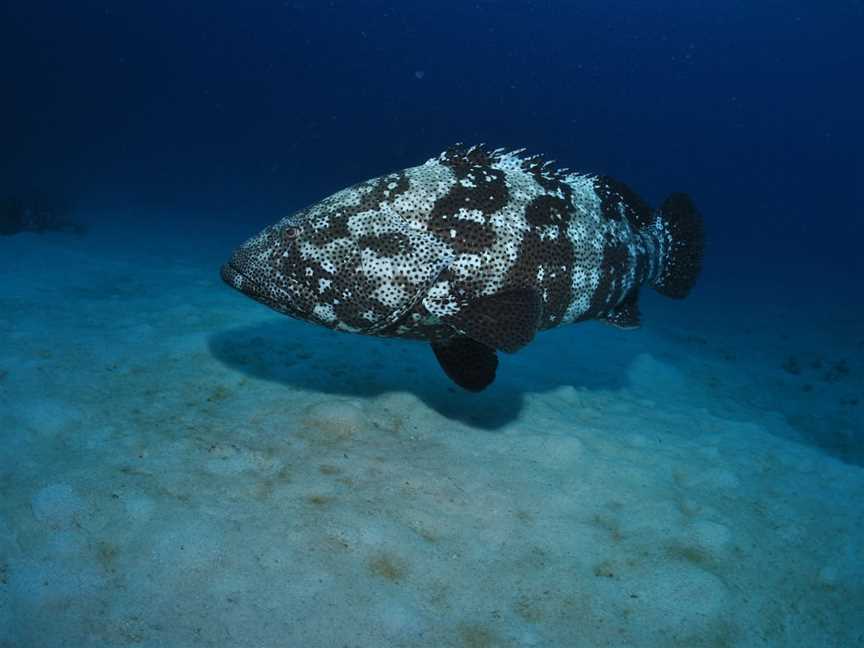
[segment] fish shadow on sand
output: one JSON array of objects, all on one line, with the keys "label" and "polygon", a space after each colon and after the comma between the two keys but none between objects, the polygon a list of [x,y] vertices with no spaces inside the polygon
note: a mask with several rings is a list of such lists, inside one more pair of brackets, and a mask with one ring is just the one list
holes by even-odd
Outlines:
[{"label": "fish shadow on sand", "polygon": [[[638,352],[639,344],[614,344],[621,332],[599,325],[591,328],[590,341],[584,338],[585,330],[566,329],[543,334],[525,349],[514,355],[501,354],[497,381],[480,394],[466,392],[452,384],[438,365],[427,343],[341,334],[277,318],[252,325],[236,327],[214,333],[208,340],[210,352],[222,363],[249,376],[305,391],[313,390],[350,397],[369,398],[392,392],[410,392],[441,415],[485,430],[495,430],[517,419],[531,393],[545,392],[566,386],[589,390],[618,390],[627,384],[626,367]],[[599,367],[598,339],[605,354]]]}]

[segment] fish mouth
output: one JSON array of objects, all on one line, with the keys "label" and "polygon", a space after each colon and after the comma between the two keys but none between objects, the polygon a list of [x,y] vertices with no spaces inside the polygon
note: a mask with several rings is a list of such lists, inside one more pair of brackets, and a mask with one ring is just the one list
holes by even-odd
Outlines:
[{"label": "fish mouth", "polygon": [[220,268],[220,275],[224,282],[233,288],[245,294],[260,293],[260,291],[252,290],[254,286],[254,282],[250,281],[231,260]]},{"label": "fish mouth", "polygon": [[238,290],[241,289],[243,281],[242,273],[230,262],[229,262],[221,266],[220,275],[224,282]]},{"label": "fish mouth", "polygon": [[266,305],[276,310],[281,310],[284,308],[274,300],[267,296],[260,286],[253,281],[246,275],[242,271],[232,260],[222,266],[220,272],[223,281],[233,288],[257,301]]},{"label": "fish mouth", "polygon": [[288,304],[276,300],[269,296],[261,286],[249,278],[235,263],[233,259],[221,267],[220,272],[221,277],[225,283],[247,296],[264,305],[272,309],[281,313],[297,317],[297,313],[292,304]]}]

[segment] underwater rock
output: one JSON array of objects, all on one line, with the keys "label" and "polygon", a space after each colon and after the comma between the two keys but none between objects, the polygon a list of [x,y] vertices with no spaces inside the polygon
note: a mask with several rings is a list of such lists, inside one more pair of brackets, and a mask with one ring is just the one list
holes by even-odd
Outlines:
[{"label": "underwater rock", "polygon": [[37,194],[26,201],[12,195],[0,203],[0,235],[12,235],[29,231],[41,233],[52,231],[65,231],[80,235],[86,233],[86,226],[71,219],[70,214],[72,210],[70,202],[61,196],[50,196],[43,194]]},{"label": "underwater rock", "polygon": [[305,411],[304,428],[300,436],[314,441],[319,444],[337,444],[351,439],[357,433],[367,428],[369,424],[362,408],[355,403],[347,400],[335,399],[310,405]]},{"label": "underwater rock", "polygon": [[0,204],[0,235],[12,235],[24,231],[25,220],[24,219],[24,207],[18,199],[10,197]]}]

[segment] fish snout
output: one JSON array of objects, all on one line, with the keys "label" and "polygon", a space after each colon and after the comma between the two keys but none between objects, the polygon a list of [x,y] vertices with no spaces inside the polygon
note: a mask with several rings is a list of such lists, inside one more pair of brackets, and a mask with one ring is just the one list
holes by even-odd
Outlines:
[{"label": "fish snout", "polygon": [[233,254],[230,260],[221,267],[220,274],[224,282],[236,290],[258,302],[284,314],[295,315],[297,310],[293,300],[284,286],[279,287],[273,276],[266,269],[256,264],[247,252],[242,248]]},{"label": "fish snout", "polygon": [[236,289],[242,291],[243,277],[241,273],[230,262],[223,264],[220,270],[220,275],[224,282]]},{"label": "fish snout", "polygon": [[255,271],[254,264],[250,263],[248,255],[242,249],[235,252],[229,261],[222,266],[220,272],[223,281],[235,289],[256,300],[270,305],[273,300],[267,293],[265,286],[260,280],[256,281],[255,277],[261,273]]}]

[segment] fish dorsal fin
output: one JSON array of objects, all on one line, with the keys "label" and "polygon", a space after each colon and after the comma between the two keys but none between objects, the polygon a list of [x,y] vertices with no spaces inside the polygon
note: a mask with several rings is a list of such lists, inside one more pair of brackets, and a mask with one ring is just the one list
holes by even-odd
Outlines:
[{"label": "fish dorsal fin", "polygon": [[638,306],[638,290],[633,290],[623,301],[600,318],[604,321],[618,328],[625,329],[637,329],[641,324],[640,314]]},{"label": "fish dorsal fin", "polygon": [[537,331],[542,313],[542,301],[538,293],[530,288],[513,288],[473,299],[461,305],[455,313],[441,318],[465,335],[490,348],[512,353],[526,345],[531,341]]},{"label": "fish dorsal fin", "polygon": [[432,342],[432,348],[439,363],[446,374],[454,383],[467,390],[477,392],[481,391],[494,381],[498,360],[497,356],[494,350],[470,338],[460,335],[443,342]]}]

